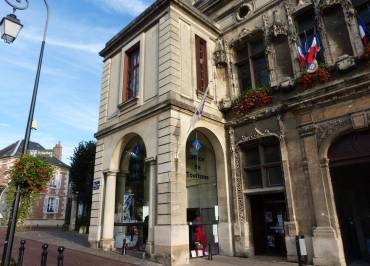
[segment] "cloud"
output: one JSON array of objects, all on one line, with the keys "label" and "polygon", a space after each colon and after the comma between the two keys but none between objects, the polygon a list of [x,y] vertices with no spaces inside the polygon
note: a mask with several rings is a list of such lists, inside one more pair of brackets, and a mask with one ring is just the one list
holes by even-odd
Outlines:
[{"label": "cloud", "polygon": [[118,13],[123,14],[128,14],[132,16],[136,16],[138,15],[146,9],[153,1],[149,0],[93,0],[94,2],[104,9],[109,9]]}]

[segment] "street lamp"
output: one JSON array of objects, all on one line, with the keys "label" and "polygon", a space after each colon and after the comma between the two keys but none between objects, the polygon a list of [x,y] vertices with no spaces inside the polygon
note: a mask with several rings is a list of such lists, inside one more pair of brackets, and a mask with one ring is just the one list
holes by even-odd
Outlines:
[{"label": "street lamp", "polygon": [[5,42],[9,44],[13,42],[16,38],[18,36],[19,32],[23,26],[20,22],[20,21],[16,16],[15,14],[9,14],[1,20],[0,25],[1,33],[1,37]]},{"label": "street lamp", "polygon": [[[46,8],[46,17],[43,38],[41,46],[37,69],[33,91],[25,134],[22,150],[22,154],[25,154],[28,148],[30,138],[37,94],[45,45],[49,21],[49,8],[47,0],[43,0]],[[28,8],[28,0],[3,0],[13,8],[13,14],[6,16],[8,17],[3,18],[0,24],[2,29],[4,29],[1,37],[8,43],[13,42],[22,27],[22,25],[15,15],[16,10],[23,10]],[[8,223],[7,232],[4,242],[4,246],[2,260],[2,266],[9,266],[10,262],[15,231],[19,206],[21,197],[20,185],[18,183],[16,193]]]}]

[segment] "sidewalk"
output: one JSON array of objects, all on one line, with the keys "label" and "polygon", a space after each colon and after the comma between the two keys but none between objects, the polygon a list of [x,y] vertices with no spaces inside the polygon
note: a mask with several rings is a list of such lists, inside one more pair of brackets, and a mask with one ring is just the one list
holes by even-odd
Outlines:
[{"label": "sidewalk", "polygon": [[[99,249],[94,249],[89,247],[87,237],[86,235],[80,235],[74,232],[70,232],[56,229],[52,230],[44,230],[20,232],[16,234],[18,244],[20,239],[27,239],[27,248],[31,242],[32,250],[36,250],[37,258],[39,260],[41,252],[41,243],[47,243],[52,246],[49,248],[51,257],[55,255],[55,258],[50,259],[50,263],[56,261],[56,251],[57,246],[63,246],[66,248],[65,257],[66,260],[64,265],[69,266],[81,265],[92,266],[140,265],[151,266],[159,266],[159,264],[143,259],[128,255],[124,256],[116,252],[106,252]],[[210,261],[205,258],[191,259],[188,265],[195,266],[231,266],[292,266],[297,264],[287,262],[276,257],[269,257],[265,256],[250,258],[244,258],[220,256],[214,256],[212,261]],[[14,254],[18,255],[18,248],[14,248]],[[31,266],[35,266],[36,264],[30,264]],[[25,264],[24,266],[28,266],[29,264]],[[40,260],[37,261],[38,265]]]},{"label": "sidewalk", "polygon": [[209,265],[216,266],[257,266],[255,265],[262,266],[292,266],[297,264],[287,262],[275,257],[270,257],[264,256],[249,258],[230,257],[222,256],[214,256],[212,261],[205,259],[207,258],[190,259],[190,266],[205,266]]}]

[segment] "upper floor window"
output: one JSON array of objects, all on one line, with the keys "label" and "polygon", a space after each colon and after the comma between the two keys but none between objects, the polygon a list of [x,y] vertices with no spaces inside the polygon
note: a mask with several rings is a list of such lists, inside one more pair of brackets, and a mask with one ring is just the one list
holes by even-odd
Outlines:
[{"label": "upper floor window", "polygon": [[260,87],[269,86],[269,75],[268,70],[267,59],[265,55],[265,46],[263,40],[251,42],[237,50],[236,66],[238,67],[239,85],[241,91],[245,91],[253,87]]},{"label": "upper floor window", "polygon": [[123,102],[135,97],[138,95],[139,85],[139,78],[140,74],[139,73],[140,51],[139,45],[137,45],[125,53],[124,62],[124,66],[123,89],[123,95],[122,93]]},{"label": "upper floor window", "polygon": [[274,139],[268,139],[261,142],[248,145],[246,145],[243,149],[245,156],[245,177],[244,182],[245,188],[250,189],[283,186],[283,175],[282,168],[280,147],[278,141]]},{"label": "upper floor window", "polygon": [[195,38],[196,59],[196,66],[197,86],[197,90],[201,91],[205,91],[208,85],[208,74],[207,53],[207,44],[205,40],[196,35]]},{"label": "upper floor window", "polygon": [[370,29],[370,0],[352,0],[352,2],[358,14],[364,22],[367,28]]},{"label": "upper floor window", "polygon": [[49,182],[49,186],[52,188],[58,189],[60,186],[60,177],[57,173],[55,176],[53,176]]},{"label": "upper floor window", "polygon": [[[313,40],[315,32],[315,16],[314,11],[312,8],[311,10],[303,14],[299,15],[296,19],[296,24],[298,32],[298,36],[302,45],[302,48],[306,51],[307,51]],[[316,58],[318,62],[323,62],[323,49],[321,49],[318,54]]]},{"label": "upper floor window", "polygon": [[59,199],[58,197],[54,197],[46,196],[44,200],[43,212],[46,213],[57,213],[58,211],[59,203]]}]

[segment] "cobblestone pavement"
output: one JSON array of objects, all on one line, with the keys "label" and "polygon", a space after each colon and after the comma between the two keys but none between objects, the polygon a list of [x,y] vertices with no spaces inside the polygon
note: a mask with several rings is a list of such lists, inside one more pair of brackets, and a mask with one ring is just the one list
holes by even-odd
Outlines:
[{"label": "cobblestone pavement", "polygon": [[[62,245],[66,247],[65,256],[65,266],[121,266],[126,265],[128,266],[135,265],[158,266],[160,264],[155,263],[132,256],[123,256],[114,252],[105,252],[101,250],[93,249],[88,247],[87,235],[80,235],[74,232],[60,231],[62,230],[46,230],[19,232],[16,235],[15,249],[13,247],[13,257],[17,259],[19,242],[22,238],[27,240],[25,255],[24,266],[36,266],[40,265],[41,246],[43,242],[49,244],[48,266],[52,266],[56,265],[57,255],[57,247]],[[212,262],[202,258],[196,259],[191,259],[188,265],[195,266],[206,266],[208,265],[217,266],[292,266],[297,264],[290,263],[275,257],[266,257],[244,258],[218,256],[214,256]],[[2,244],[4,237],[4,230],[0,230],[0,256],[2,253]]]},{"label": "cobblestone pavement", "polygon": [[[42,243],[49,243],[48,254],[48,266],[53,266],[57,265],[57,246],[64,246],[66,249],[64,253],[64,266],[122,266],[145,265],[151,266],[160,265],[145,260],[130,256],[123,256],[119,254],[111,252],[105,252],[101,250],[94,249],[87,247],[87,237],[79,235],[75,233],[57,230],[44,230],[42,231],[36,231],[18,232],[15,239],[12,256],[14,258],[18,258],[18,253],[19,243],[21,239],[26,239],[26,246],[24,262],[23,266],[36,266],[40,265],[41,254],[42,250],[41,247]],[[0,229],[0,256],[2,256],[3,248],[3,242],[5,237],[5,233],[4,229]]]}]

